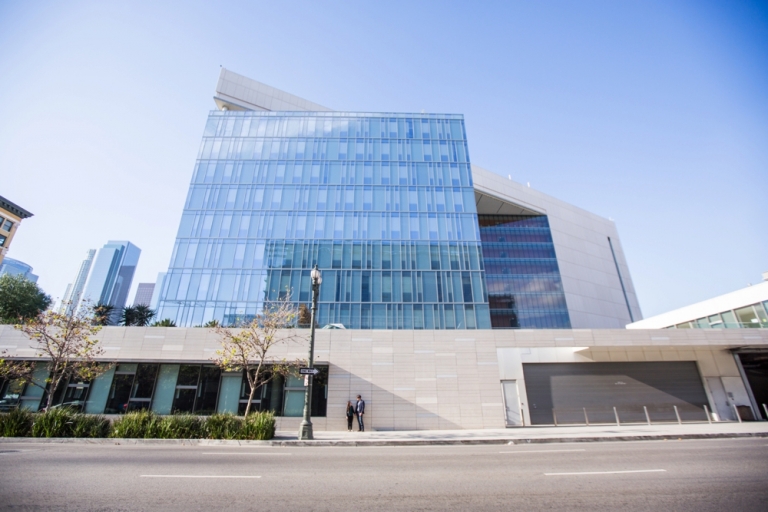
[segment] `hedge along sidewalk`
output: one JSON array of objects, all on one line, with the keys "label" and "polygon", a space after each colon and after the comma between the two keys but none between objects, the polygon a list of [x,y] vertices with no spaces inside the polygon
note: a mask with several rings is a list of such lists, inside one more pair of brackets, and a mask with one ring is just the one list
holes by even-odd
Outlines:
[{"label": "hedge along sidewalk", "polygon": [[37,440],[49,438],[66,439],[140,439],[157,440],[198,439],[233,440],[268,440],[274,438],[275,428],[274,415],[270,412],[260,412],[254,413],[245,418],[227,414],[217,414],[202,417],[189,414],[180,414],[161,416],[149,411],[138,411],[125,414],[111,422],[103,416],[78,413],[70,409],[61,408],[42,413],[32,413],[18,409],[6,414],[0,414],[0,434],[18,439],[29,438]]}]

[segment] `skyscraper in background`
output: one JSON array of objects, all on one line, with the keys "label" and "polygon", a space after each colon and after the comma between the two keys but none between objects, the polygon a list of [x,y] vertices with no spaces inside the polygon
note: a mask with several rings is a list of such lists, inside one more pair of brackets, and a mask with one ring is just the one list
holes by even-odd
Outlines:
[{"label": "skyscraper in background", "polygon": [[149,306],[151,310],[157,311],[157,308],[159,300],[160,292],[163,286],[163,282],[166,276],[166,272],[160,272],[157,276]]},{"label": "skyscraper in background", "polygon": [[151,302],[153,296],[153,292],[155,287],[155,283],[139,283],[137,289],[134,299],[133,304],[134,307],[140,305],[149,306]]},{"label": "skyscraper in background", "polygon": [[73,285],[72,283],[68,283],[58,308],[58,312],[61,314],[65,314],[67,312],[69,304],[68,296],[70,298]]},{"label": "skyscraper in background", "polygon": [[89,249],[86,257],[81,264],[80,268],[73,283],[69,284],[62,299],[61,313],[69,315],[77,309],[80,300],[96,253],[96,249]]},{"label": "skyscraper in background", "polygon": [[13,275],[21,275],[28,280],[36,283],[38,279],[38,276],[32,273],[33,268],[29,265],[21,261],[6,257],[0,264],[0,275],[6,274]]},{"label": "skyscraper in background", "polygon": [[82,299],[93,305],[103,304],[112,305],[114,309],[110,324],[116,324],[122,309],[126,304],[129,292],[141,252],[139,248],[127,241],[110,241],[99,250],[87,281]]}]

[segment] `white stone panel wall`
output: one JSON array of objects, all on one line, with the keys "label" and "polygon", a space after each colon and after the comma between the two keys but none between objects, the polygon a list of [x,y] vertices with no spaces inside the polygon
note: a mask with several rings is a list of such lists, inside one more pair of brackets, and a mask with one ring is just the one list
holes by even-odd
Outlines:
[{"label": "white stone panel wall", "polygon": [[279,111],[331,111],[328,108],[286,92],[222,68],[216,90],[215,100],[220,109],[224,106],[232,110]]},{"label": "white stone panel wall", "polygon": [[[522,362],[664,361],[696,360],[703,376],[741,378],[729,349],[739,347],[768,348],[768,330],[574,330],[393,331],[379,330],[317,330],[315,360],[329,367],[327,418],[313,418],[315,429],[346,430],[344,406],[359,393],[366,401],[366,425],[371,430],[460,429],[503,428],[505,424],[500,380],[518,379],[521,401],[526,402]],[[219,345],[213,329],[187,328],[106,327],[99,334],[107,361],[209,363]],[[0,348],[13,357],[31,359],[36,357],[29,340],[11,326],[0,326]],[[302,337],[277,346],[272,355],[277,359],[306,358],[309,332],[305,330],[289,330],[283,335]],[[280,429],[298,429],[301,418],[282,418],[277,422]],[[738,391],[737,380],[727,384]]]},{"label": "white stone panel wall", "polygon": [[[484,169],[473,165],[472,170],[475,190],[479,192],[547,215],[551,230],[572,328],[607,329],[623,328],[632,321],[643,318],[616,227],[613,221],[601,217]],[[608,240],[610,236],[627,296],[625,300]],[[630,318],[627,300],[632,312],[632,320]]]}]

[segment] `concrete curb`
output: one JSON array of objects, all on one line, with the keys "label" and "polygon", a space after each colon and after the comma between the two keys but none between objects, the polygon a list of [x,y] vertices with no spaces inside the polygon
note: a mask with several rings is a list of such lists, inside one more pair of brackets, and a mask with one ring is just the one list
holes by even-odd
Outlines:
[{"label": "concrete curb", "polygon": [[40,444],[134,445],[201,446],[250,446],[273,447],[332,447],[401,446],[440,446],[463,445],[505,445],[605,442],[636,441],[655,441],[713,439],[768,438],[768,432],[752,432],[748,433],[722,433],[700,434],[613,436],[542,438],[441,439],[363,440],[322,440],[306,441],[277,439],[266,441],[231,440],[135,439],[122,439],[46,438],[0,438],[0,444],[20,443]]}]

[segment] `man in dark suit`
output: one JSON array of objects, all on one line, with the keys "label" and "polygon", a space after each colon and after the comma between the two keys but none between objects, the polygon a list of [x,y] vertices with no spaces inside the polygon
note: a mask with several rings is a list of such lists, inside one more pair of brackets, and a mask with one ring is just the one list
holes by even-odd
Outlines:
[{"label": "man in dark suit", "polygon": [[357,395],[357,400],[355,408],[355,413],[356,413],[359,425],[359,431],[362,432],[364,431],[364,422],[363,417],[365,410],[365,401],[361,399],[361,395]]}]

